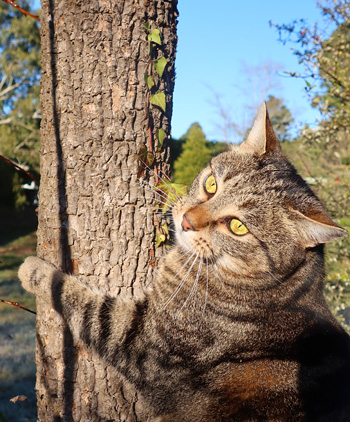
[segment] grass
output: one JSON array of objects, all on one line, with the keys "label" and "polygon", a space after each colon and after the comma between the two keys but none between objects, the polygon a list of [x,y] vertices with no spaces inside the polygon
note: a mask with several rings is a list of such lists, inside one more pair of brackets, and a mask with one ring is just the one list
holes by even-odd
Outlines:
[{"label": "grass", "polygon": [[[6,304],[0,303],[0,422],[32,422],[36,420],[35,374],[35,315]],[[17,277],[18,268],[26,256],[35,254],[36,236],[34,231],[21,237],[19,232],[13,231],[11,237],[7,232],[0,243],[0,298],[6,300],[17,302],[28,309],[35,310],[35,297],[23,290]],[[20,395],[28,397],[25,401],[10,402],[10,399]],[[3,239],[10,240],[7,244]]]}]

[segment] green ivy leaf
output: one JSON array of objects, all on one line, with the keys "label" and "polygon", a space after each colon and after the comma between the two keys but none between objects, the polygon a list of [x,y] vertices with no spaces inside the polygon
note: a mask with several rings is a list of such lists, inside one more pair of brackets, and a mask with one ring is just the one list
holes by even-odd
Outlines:
[{"label": "green ivy leaf", "polygon": [[148,40],[151,42],[153,42],[159,45],[163,45],[162,44],[160,37],[160,31],[158,29],[154,29],[153,31],[148,34]]},{"label": "green ivy leaf", "polygon": [[149,152],[148,151],[147,156],[146,162],[147,166],[151,167],[154,161],[154,157],[153,153]]},{"label": "green ivy leaf", "polygon": [[146,31],[150,33],[150,30],[151,26],[149,22],[146,22],[143,26],[143,27]]},{"label": "green ivy leaf", "polygon": [[158,142],[158,151],[162,148],[164,139],[166,138],[166,134],[164,130],[164,129],[161,128],[157,130],[157,134],[156,134]]},{"label": "green ivy leaf", "polygon": [[169,231],[168,228],[167,223],[164,223],[161,227],[163,231],[166,235],[169,235]]},{"label": "green ivy leaf", "polygon": [[150,96],[150,103],[159,107],[165,112],[166,108],[166,102],[165,95],[163,92],[159,91],[155,94]]},{"label": "green ivy leaf", "polygon": [[146,80],[145,78],[148,89],[149,91],[154,85],[154,81],[152,76],[151,75],[147,75]]},{"label": "green ivy leaf", "polygon": [[143,174],[146,167],[146,166],[151,167],[154,161],[154,154],[148,151],[146,145],[142,145],[140,148],[139,152],[136,157],[140,160],[140,167],[138,173],[139,178],[142,174]]},{"label": "green ivy leaf", "polygon": [[170,188],[172,192],[177,193],[175,194],[179,197],[187,195],[188,187],[184,184],[175,183],[171,183]]},{"label": "green ivy leaf", "polygon": [[[158,204],[158,208],[162,209],[163,214],[168,210],[172,208],[173,204],[176,203],[179,198],[187,194],[187,186],[182,184],[173,183],[170,181],[162,181],[153,189],[162,193],[161,203]],[[165,199],[165,197],[168,198],[169,199]]]},{"label": "green ivy leaf", "polygon": [[147,147],[145,145],[141,145],[139,152],[137,155],[137,159],[138,158],[144,162],[146,161],[147,157]]},{"label": "green ivy leaf", "polygon": [[161,243],[162,243],[166,240],[166,236],[163,234],[158,234],[157,232],[156,237],[156,241],[155,246],[158,247],[159,247]]},{"label": "green ivy leaf", "polygon": [[162,77],[164,70],[167,64],[167,61],[163,55],[162,57],[161,57],[153,62],[154,69],[155,69],[159,76],[160,77]]}]

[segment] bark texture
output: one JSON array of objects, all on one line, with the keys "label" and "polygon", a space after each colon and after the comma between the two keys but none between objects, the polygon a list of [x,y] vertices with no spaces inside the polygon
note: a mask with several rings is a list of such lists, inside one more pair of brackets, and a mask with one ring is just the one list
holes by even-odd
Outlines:
[{"label": "bark texture", "polygon": [[[135,296],[142,285],[150,283],[152,279],[155,251],[153,245],[155,226],[151,210],[151,199],[146,200],[144,191],[139,181],[137,153],[142,145],[148,143],[146,102],[147,90],[144,79],[149,56],[148,45],[143,25],[147,22],[160,30],[163,40],[163,53],[168,62],[161,86],[167,97],[166,113],[152,108],[152,126],[155,130],[162,126],[169,135],[174,83],[174,63],[176,44],[177,0],[74,0],[45,0],[42,4],[42,69],[41,94],[42,123],[41,170],[38,240],[38,255],[66,271],[72,271],[89,285],[113,294]],[[58,314],[44,303],[37,301],[37,380],[38,420],[42,422],[59,421],[148,421],[146,407],[134,389],[81,345],[73,345],[70,332]]]}]

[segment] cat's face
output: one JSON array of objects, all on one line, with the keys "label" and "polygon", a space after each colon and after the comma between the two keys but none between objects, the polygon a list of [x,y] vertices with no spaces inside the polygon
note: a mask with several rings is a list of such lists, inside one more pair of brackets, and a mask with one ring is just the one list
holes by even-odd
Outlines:
[{"label": "cat's face", "polygon": [[275,137],[269,124],[268,115],[258,118],[248,139],[240,148],[219,155],[197,176],[190,189],[189,194],[178,202],[173,211],[177,241],[179,245],[218,265],[223,269],[237,277],[250,278],[263,278],[267,274],[272,274],[280,279],[299,265],[304,258],[307,249],[337,237],[344,235],[344,231],[334,224],[327,215],[318,200],[281,152],[279,142]]},{"label": "cat's face", "polygon": [[259,273],[271,272],[280,275],[287,260],[299,261],[303,258],[305,249],[298,240],[298,231],[288,212],[288,197],[284,186],[284,179],[293,168],[282,162],[279,170],[279,162],[264,163],[261,159],[248,154],[242,154],[238,151],[231,151],[220,155],[213,159],[208,167],[201,172],[193,183],[188,195],[178,203],[173,212],[178,243],[186,250],[190,250],[205,258],[211,259],[231,273],[244,276],[255,276]]}]

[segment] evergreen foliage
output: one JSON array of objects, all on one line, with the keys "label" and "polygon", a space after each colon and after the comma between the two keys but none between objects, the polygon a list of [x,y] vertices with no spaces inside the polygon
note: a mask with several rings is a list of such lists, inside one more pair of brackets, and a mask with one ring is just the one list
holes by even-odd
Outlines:
[{"label": "evergreen foliage", "polygon": [[[298,140],[291,143],[284,143],[284,147],[299,169],[325,204],[328,210],[337,223],[350,231],[350,220],[349,216],[350,202],[350,135],[349,131],[350,111],[350,3],[344,0],[325,0],[317,3],[328,25],[325,30],[315,25],[310,27],[303,19],[287,24],[275,25],[283,42],[289,41],[295,43],[294,53],[305,66],[305,74],[299,75],[290,71],[291,76],[304,78],[306,83],[305,89],[310,97],[311,104],[320,110],[322,119],[316,128],[304,127]],[[336,314],[344,317],[345,324],[350,328],[350,243],[348,237],[331,243],[327,248],[327,286],[329,299]],[[335,28],[331,34],[327,31],[330,27]]]},{"label": "evergreen foliage", "polygon": [[283,102],[283,100],[272,95],[270,95],[266,102],[269,113],[270,119],[273,126],[276,134],[281,142],[289,140],[289,131],[290,127],[294,120],[290,111]]},{"label": "evergreen foliage", "polygon": [[195,177],[208,163],[212,155],[208,145],[208,143],[201,127],[198,123],[193,123],[185,135],[186,140],[183,146],[182,152],[174,164],[174,181],[177,183],[181,183],[189,186]]},{"label": "evergreen foliage", "polygon": [[[4,2],[0,2],[0,23],[1,27],[0,38],[0,154],[24,167],[38,176],[39,172],[40,113],[39,106],[40,55],[40,29],[37,21],[24,15],[21,11]],[[25,203],[25,198],[20,186],[23,182],[27,182],[29,178],[17,172],[9,171],[6,183],[12,186],[12,202],[19,207]],[[17,4],[25,10],[30,10],[30,1],[22,0]]]}]

